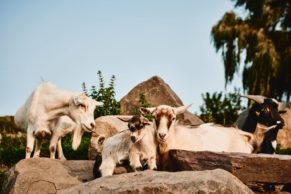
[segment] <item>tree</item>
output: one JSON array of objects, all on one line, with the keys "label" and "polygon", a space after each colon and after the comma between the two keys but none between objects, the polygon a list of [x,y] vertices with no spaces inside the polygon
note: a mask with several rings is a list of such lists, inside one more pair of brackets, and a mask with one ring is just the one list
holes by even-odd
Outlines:
[{"label": "tree", "polygon": [[236,88],[234,93],[229,93],[223,96],[223,92],[215,92],[211,95],[207,91],[204,95],[203,93],[202,96],[204,102],[202,106],[200,106],[200,113],[201,111],[200,118],[205,122],[212,122],[217,124],[228,125],[232,125],[236,120],[238,116],[239,112],[245,109],[246,108],[241,105],[240,93],[238,89],[237,90]]},{"label": "tree", "polygon": [[289,101],[291,92],[291,33],[291,4],[290,0],[233,0],[236,8],[244,8],[246,16],[243,17],[233,11],[225,13],[221,20],[217,24],[213,26],[211,33],[212,39],[217,52],[221,50],[224,63],[225,75],[225,81],[226,85],[232,82],[235,73],[239,71],[241,63],[241,57],[245,56],[242,76],[243,88],[246,93],[253,94],[259,94],[280,99],[284,97]]},{"label": "tree", "polygon": [[93,85],[91,88],[91,94],[88,93],[85,83],[82,84],[83,91],[93,99],[94,99],[100,102],[103,102],[103,106],[99,106],[95,109],[94,116],[96,118],[100,116],[109,115],[116,115],[120,114],[120,106],[119,102],[115,99],[115,90],[114,85],[115,79],[116,79],[114,75],[112,75],[108,87],[105,87],[104,79],[101,70],[96,73],[98,74],[99,82],[99,86],[98,90],[97,87]]}]

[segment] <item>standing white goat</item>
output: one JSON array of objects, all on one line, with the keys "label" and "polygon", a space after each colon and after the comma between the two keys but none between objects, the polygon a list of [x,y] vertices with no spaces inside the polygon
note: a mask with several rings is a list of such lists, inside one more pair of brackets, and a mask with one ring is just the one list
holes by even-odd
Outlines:
[{"label": "standing white goat", "polygon": [[68,91],[56,88],[55,86],[48,82],[44,82],[35,89],[25,103],[16,113],[14,119],[15,119],[15,123],[18,127],[27,129],[27,137],[26,158],[30,158],[30,156],[34,146],[34,140],[36,143],[34,157],[39,157],[40,153],[40,147],[42,138],[46,136],[51,136],[53,132],[52,125],[62,116],[66,115],[75,122],[77,126],[75,132],[74,130],[74,135],[81,137],[82,131],[81,129],[91,132],[95,128],[94,116],[93,116],[96,106],[102,104],[86,96],[85,94]]}]

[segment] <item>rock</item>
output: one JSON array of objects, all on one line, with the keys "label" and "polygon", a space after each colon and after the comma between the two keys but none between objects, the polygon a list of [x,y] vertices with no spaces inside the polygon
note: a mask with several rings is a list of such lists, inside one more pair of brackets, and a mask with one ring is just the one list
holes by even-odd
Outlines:
[{"label": "rock", "polygon": [[280,185],[283,187],[284,185],[287,189],[291,182],[291,156],[281,155],[257,154],[226,153],[202,152],[195,152],[179,150],[170,150],[169,155],[169,163],[166,170],[172,171],[195,170],[210,170],[214,169],[219,168],[223,169],[231,173],[252,189],[259,192],[271,192],[275,191],[276,187],[274,187]]},{"label": "rock", "polygon": [[[148,103],[152,106],[157,106],[163,104],[173,106],[175,107],[183,105],[182,101],[170,87],[169,85],[165,83],[162,79],[157,76],[153,76],[153,77],[141,83],[136,86],[125,96],[120,100],[121,109],[121,113],[125,115],[129,115],[136,114],[137,108],[138,110],[139,104],[140,94],[143,93]],[[191,124],[196,125],[204,122],[196,116],[187,111],[182,115],[178,118],[182,124]]]},{"label": "rock", "polygon": [[253,193],[251,190],[235,177],[226,171],[220,169],[204,171],[188,171],[171,173],[169,172],[147,171],[104,177],[66,189],[56,191],[59,194],[85,194],[120,193],[124,194],[141,193],[153,193],[157,194],[161,193],[175,193],[180,194],[187,193],[233,193],[238,194]]},{"label": "rock", "polygon": [[67,188],[72,186],[77,185],[85,181],[92,180],[93,178],[92,170],[93,166],[93,161],[66,161],[54,160],[47,158],[40,158],[36,159],[24,159],[19,162],[12,168],[6,173],[1,193],[20,194],[27,193],[25,194],[40,193],[56,193],[58,190]]}]

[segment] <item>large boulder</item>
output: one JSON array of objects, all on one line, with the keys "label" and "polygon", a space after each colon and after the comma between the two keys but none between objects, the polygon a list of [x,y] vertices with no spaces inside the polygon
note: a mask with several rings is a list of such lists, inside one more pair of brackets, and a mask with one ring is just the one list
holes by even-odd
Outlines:
[{"label": "large boulder", "polygon": [[[153,77],[141,83],[136,86],[125,96],[120,100],[121,109],[121,113],[126,115],[130,115],[135,114],[139,106],[140,94],[144,94],[146,100],[152,106],[157,106],[163,104],[173,106],[175,107],[184,105],[183,103],[176,93],[172,90],[168,84],[164,82],[161,78],[157,76],[153,76]],[[191,124],[196,125],[204,122],[196,116],[187,111],[186,112],[178,117],[178,118],[182,124]]]},{"label": "large boulder", "polygon": [[175,193],[180,194],[187,193],[230,193],[241,194],[254,193],[238,179],[226,171],[219,169],[215,170],[205,171],[197,171],[195,172],[191,171],[177,172],[173,173],[167,172],[150,171],[150,170],[142,172],[130,173],[99,178],[92,181],[69,188],[68,189],[58,190],[57,194],[85,194],[120,193],[124,194],[141,193],[154,193],[158,194],[167,193]]},{"label": "large boulder", "polygon": [[218,168],[223,169],[231,173],[252,189],[258,192],[282,192],[284,191],[291,192],[291,156],[271,154],[248,154],[236,153],[214,152],[196,152],[181,150],[170,150],[169,155],[169,163],[165,170],[173,171],[206,170],[210,170]]},{"label": "large boulder", "polygon": [[47,158],[40,158],[36,159],[24,159],[19,162],[12,168],[7,172],[4,181],[2,188],[1,193],[17,194],[21,194],[26,193],[26,194],[39,193],[56,193],[58,190],[67,188],[93,179],[93,175],[92,171],[93,167],[93,161],[66,161],[54,160]]}]

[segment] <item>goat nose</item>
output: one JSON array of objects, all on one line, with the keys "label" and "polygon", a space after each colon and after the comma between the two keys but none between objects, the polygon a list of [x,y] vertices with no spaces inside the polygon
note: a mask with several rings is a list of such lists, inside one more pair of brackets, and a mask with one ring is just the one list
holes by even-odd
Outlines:
[{"label": "goat nose", "polygon": [[136,141],[136,137],[135,136],[131,136],[131,140],[134,144]]},{"label": "goat nose", "polygon": [[92,122],[90,125],[92,129],[95,128],[95,123]]},{"label": "goat nose", "polygon": [[166,135],[165,133],[159,133],[159,137],[162,139],[164,139]]}]

